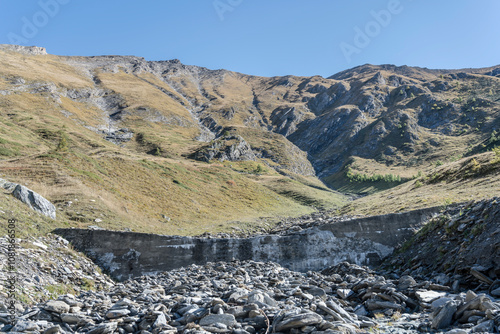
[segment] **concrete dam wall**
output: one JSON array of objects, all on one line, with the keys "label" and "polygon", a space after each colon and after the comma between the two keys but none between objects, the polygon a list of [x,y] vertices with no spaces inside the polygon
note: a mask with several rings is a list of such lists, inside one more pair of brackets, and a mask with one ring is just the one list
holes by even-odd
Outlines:
[{"label": "concrete dam wall", "polygon": [[228,238],[224,239],[185,237],[102,230],[78,229],[58,229],[53,231],[71,242],[76,249],[85,253],[114,278],[121,281],[134,277],[173,269],[192,264],[204,264],[208,262],[239,260],[270,261],[278,263],[287,268],[297,271],[319,270],[346,260],[361,265],[376,265],[385,257],[391,254],[396,246],[404,242],[431,217],[438,212],[440,208],[430,208],[408,212],[368,217],[321,225],[286,235],[260,235],[248,238]]}]

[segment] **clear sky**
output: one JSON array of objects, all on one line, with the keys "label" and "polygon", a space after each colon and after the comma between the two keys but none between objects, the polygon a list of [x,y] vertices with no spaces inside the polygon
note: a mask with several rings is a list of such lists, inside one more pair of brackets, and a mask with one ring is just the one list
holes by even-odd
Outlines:
[{"label": "clear sky", "polygon": [[222,68],[249,74],[266,76],[285,75],[321,75],[326,77],[340,71],[365,63],[407,65],[435,68],[485,67],[500,64],[500,0],[465,1],[405,0],[184,0],[0,0],[0,43],[44,46],[52,54],[85,56],[111,54],[142,56],[149,60],[180,59],[183,63],[217,69]]}]

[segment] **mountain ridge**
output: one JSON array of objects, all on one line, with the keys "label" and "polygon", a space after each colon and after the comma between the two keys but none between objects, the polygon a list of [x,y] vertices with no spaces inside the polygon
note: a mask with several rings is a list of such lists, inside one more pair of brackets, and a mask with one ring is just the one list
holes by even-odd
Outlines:
[{"label": "mountain ridge", "polygon": [[[9,164],[17,159],[25,164],[49,164],[72,172],[68,176],[78,188],[83,180],[90,189],[103,188],[100,184],[105,179],[108,188],[114,189],[112,203],[130,203],[132,196],[127,189],[139,190],[140,184],[131,185],[132,180],[119,179],[118,184],[111,177],[119,159],[123,159],[123,179],[128,169],[177,170],[183,165],[182,180],[176,179],[173,172],[164,173],[179,191],[175,201],[169,199],[168,191],[158,189],[163,199],[156,204],[146,203],[125,205],[126,210],[120,209],[122,217],[129,209],[139,216],[169,216],[159,211],[174,210],[176,220],[186,214],[174,208],[181,203],[187,208],[189,196],[199,196],[201,213],[188,219],[221,216],[223,205],[213,213],[208,212],[207,191],[201,183],[189,187],[196,170],[212,171],[221,167],[229,176],[213,181],[212,190],[237,179],[248,187],[266,194],[251,216],[262,210],[287,206],[290,199],[302,214],[314,209],[308,203],[328,207],[346,200],[331,189],[348,193],[367,194],[391,188],[430,172],[437,164],[447,164],[490,150],[500,143],[496,135],[500,128],[500,66],[466,70],[432,70],[406,66],[384,65],[363,65],[340,72],[328,78],[295,76],[260,77],[224,70],[213,70],[193,65],[184,65],[178,60],[150,61],[134,56],[57,56],[46,54],[44,48],[0,46],[0,93],[4,96],[0,109],[3,124],[0,153],[10,159],[0,163],[7,177],[34,179],[42,185],[42,177],[27,173],[12,174]],[[210,196],[233,197],[222,188]],[[148,174],[151,178],[164,177],[160,174]],[[153,183],[160,185],[166,180],[156,179]],[[196,190],[199,195],[182,194]],[[284,205],[275,205],[284,197]],[[145,160],[140,169],[136,163]],[[456,201],[465,199],[457,194]]]}]

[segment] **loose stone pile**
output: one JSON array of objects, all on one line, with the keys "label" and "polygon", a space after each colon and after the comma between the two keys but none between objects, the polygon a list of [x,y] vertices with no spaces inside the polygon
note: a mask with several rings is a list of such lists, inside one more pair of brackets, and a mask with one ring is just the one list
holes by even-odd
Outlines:
[{"label": "loose stone pile", "polygon": [[386,264],[391,267],[400,269],[415,277],[434,276],[441,274],[443,283],[447,283],[471,287],[475,289],[489,289],[500,277],[500,197],[466,203],[451,208],[431,220],[410,240],[403,246],[401,250],[387,259]]},{"label": "loose stone pile", "polygon": [[4,237],[0,238],[0,312],[4,311],[1,306],[5,304],[8,293],[3,283],[11,276],[15,276],[17,289],[16,308],[21,311],[24,304],[31,304],[51,298],[62,293],[70,291],[78,294],[87,289],[98,289],[113,286],[113,282],[107,275],[101,274],[99,268],[86,257],[72,249],[67,240],[55,235],[50,234],[43,237],[16,240],[14,272],[10,272],[7,267],[8,239]]},{"label": "loose stone pile", "polygon": [[[229,263],[212,263],[202,266],[194,265],[153,276],[146,276],[115,285],[107,290],[96,292],[85,292],[77,297],[68,294],[24,310],[13,327],[6,325],[3,330],[38,333],[103,333],[223,333],[246,334],[279,332],[288,333],[404,333],[431,332],[442,329],[449,329],[449,333],[496,332],[500,325],[500,302],[494,297],[483,293],[451,291],[449,286],[438,284],[435,280],[417,281],[408,275],[399,277],[393,273],[390,279],[377,274],[367,268],[343,263],[320,272],[299,273],[290,271],[276,264],[250,261],[240,262],[236,261]],[[4,314],[0,314],[0,321],[4,321]]]}]

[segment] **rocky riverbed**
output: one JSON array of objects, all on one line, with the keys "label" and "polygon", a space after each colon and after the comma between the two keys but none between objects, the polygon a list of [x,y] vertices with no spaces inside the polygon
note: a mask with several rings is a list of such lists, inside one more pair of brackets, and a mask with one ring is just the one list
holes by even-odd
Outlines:
[{"label": "rocky riverbed", "polygon": [[[498,222],[500,218],[499,198],[458,205],[435,217],[380,268],[376,270],[343,262],[320,272],[293,272],[277,264],[251,261],[194,265],[151,276],[145,276],[119,283],[114,282],[84,255],[73,250],[65,239],[51,234],[27,240],[17,240],[16,262],[17,278],[16,322],[9,325],[7,289],[0,284],[0,331],[40,333],[216,333],[252,334],[257,333],[426,333],[498,333],[500,329],[500,231]],[[296,224],[286,221],[273,232],[279,234],[290,228],[304,228],[337,218],[320,215],[316,217],[304,217]],[[4,281],[7,274],[5,269],[6,239],[0,237],[0,278]]]},{"label": "rocky riverbed", "polygon": [[[275,263],[246,262],[212,263],[202,266],[194,265],[153,276],[147,276],[117,284],[97,292],[89,291],[77,296],[66,294],[21,311],[14,326],[5,325],[2,330],[14,332],[51,333],[231,333],[237,334],[282,332],[289,333],[426,333],[441,331],[452,333],[498,332],[500,324],[500,294],[491,295],[486,291],[455,291],[450,286],[439,284],[437,278],[418,280],[408,275],[398,276],[395,272],[385,277],[367,268],[343,263],[320,272],[301,273],[289,271]],[[6,313],[1,313],[0,321],[6,323]]]}]

